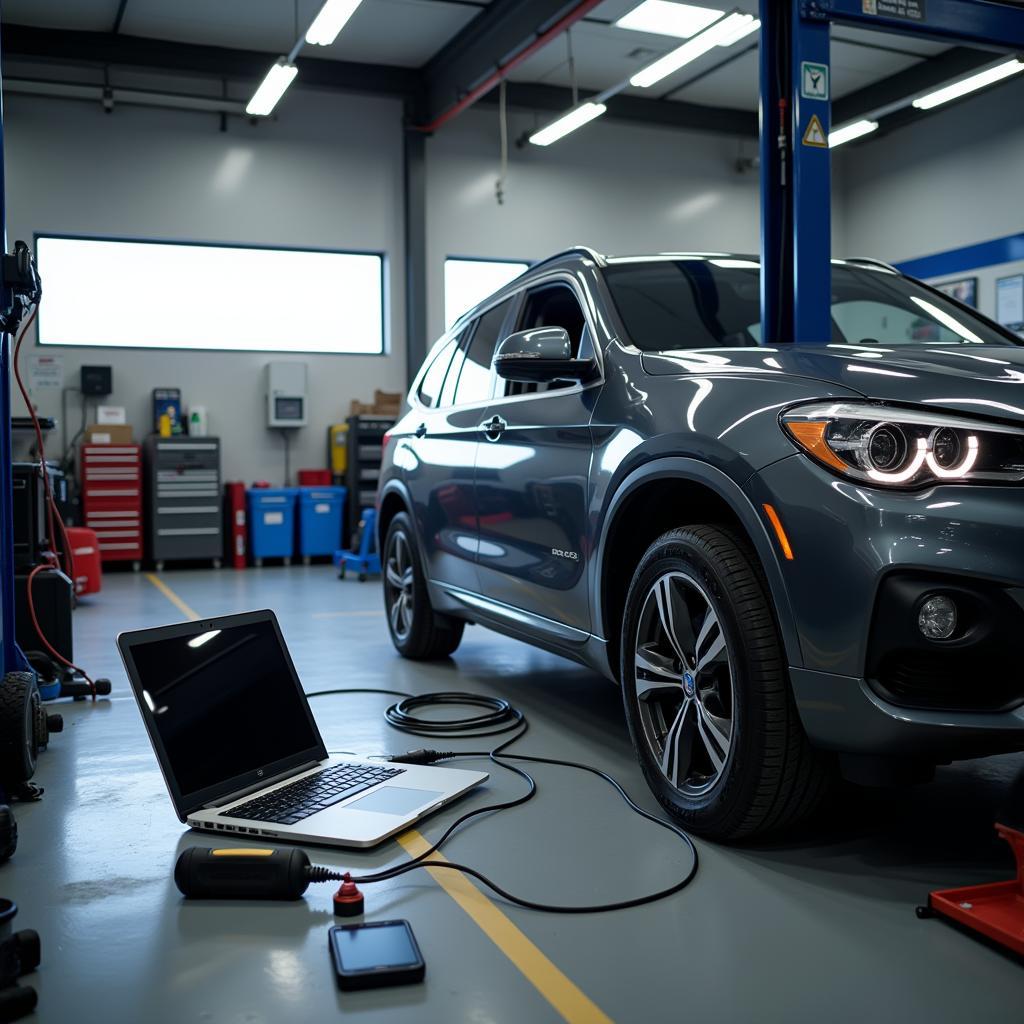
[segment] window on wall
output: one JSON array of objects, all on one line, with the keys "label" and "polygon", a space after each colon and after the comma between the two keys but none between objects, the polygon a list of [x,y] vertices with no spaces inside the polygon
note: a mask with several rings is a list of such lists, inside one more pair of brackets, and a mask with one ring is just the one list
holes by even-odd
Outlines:
[{"label": "window on wall", "polygon": [[39,344],[44,345],[367,354],[384,352],[384,260],[381,254],[41,236],[36,239],[38,264],[44,290],[39,316]]},{"label": "window on wall", "polygon": [[445,328],[449,328],[461,315],[526,270],[530,264],[523,261],[502,261],[461,258],[448,258],[445,262]]}]

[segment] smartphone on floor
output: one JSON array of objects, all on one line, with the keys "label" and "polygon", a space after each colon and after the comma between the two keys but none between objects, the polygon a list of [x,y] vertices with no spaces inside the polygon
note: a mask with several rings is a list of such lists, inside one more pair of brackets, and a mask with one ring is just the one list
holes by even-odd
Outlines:
[{"label": "smartphone on floor", "polygon": [[394,920],[337,926],[329,929],[329,945],[339,985],[344,991],[414,983],[424,980],[425,964],[408,921]]}]

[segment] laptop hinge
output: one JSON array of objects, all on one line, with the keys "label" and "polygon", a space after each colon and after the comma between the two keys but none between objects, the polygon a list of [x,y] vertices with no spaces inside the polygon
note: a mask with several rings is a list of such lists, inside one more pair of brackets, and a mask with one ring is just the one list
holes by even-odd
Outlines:
[{"label": "laptop hinge", "polygon": [[321,761],[313,760],[297,767],[281,773],[273,777],[261,779],[258,783],[236,791],[219,800],[210,802],[204,805],[202,809],[214,809],[224,806],[252,793],[265,789],[289,778],[293,777],[319,765]]}]

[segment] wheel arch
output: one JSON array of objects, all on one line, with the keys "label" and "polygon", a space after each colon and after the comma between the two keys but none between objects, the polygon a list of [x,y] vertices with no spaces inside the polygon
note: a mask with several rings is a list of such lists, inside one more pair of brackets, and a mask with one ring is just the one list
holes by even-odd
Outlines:
[{"label": "wheel arch", "polygon": [[606,506],[601,523],[595,561],[599,570],[592,582],[593,620],[606,641],[608,663],[616,679],[619,675],[620,636],[618,624],[622,622],[627,591],[636,567],[651,542],[671,528],[698,523],[718,523],[732,528],[753,547],[766,578],[788,663],[800,667],[803,662],[799,637],[775,545],[764,521],[742,489],[726,474],[705,463],[683,457],[669,457],[652,461],[635,469],[620,482]]}]

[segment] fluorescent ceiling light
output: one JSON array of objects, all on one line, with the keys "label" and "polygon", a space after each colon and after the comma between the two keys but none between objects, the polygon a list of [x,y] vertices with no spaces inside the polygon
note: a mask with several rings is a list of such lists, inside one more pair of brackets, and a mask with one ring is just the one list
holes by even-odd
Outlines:
[{"label": "fluorescent ceiling light", "polygon": [[540,146],[546,146],[562,138],[568,134],[605,113],[607,108],[604,104],[589,102],[585,102],[529,137],[529,143]]},{"label": "fluorescent ceiling light", "polygon": [[759,29],[761,25],[761,20],[756,18],[752,21],[737,24],[735,31],[719,40],[717,45],[723,47],[727,47],[732,45]]},{"label": "fluorescent ceiling light", "polygon": [[220,634],[221,630],[213,630],[198,635],[192,638],[188,642],[189,648],[199,648],[210,640]]},{"label": "fluorescent ceiling light", "polygon": [[297,67],[288,63],[286,57],[281,57],[270,69],[246,107],[246,113],[251,116],[266,116],[270,114],[297,74]]},{"label": "fluorescent ceiling light", "polygon": [[750,14],[733,13],[717,22],[690,40],[632,76],[630,80],[631,85],[644,88],[649,87],[688,64],[719,45],[728,45],[728,41],[735,41],[741,28],[748,30],[756,19]]},{"label": "fluorescent ceiling light", "polygon": [[992,84],[1014,74],[1024,70],[1024,61],[1015,58],[1006,62],[913,100],[912,106],[919,109],[930,109]]},{"label": "fluorescent ceiling light", "polygon": [[643,0],[643,2],[614,23],[619,28],[673,36],[687,39],[706,28],[726,12],[687,4],[671,2],[667,0]]},{"label": "fluorescent ceiling light", "polygon": [[361,0],[326,0],[323,6],[307,31],[305,37],[305,41],[310,44],[324,46],[331,45],[360,4]]},{"label": "fluorescent ceiling light", "polygon": [[876,130],[879,125],[877,121],[865,120],[860,120],[830,131],[828,137],[829,148],[833,148],[868,134]]}]

